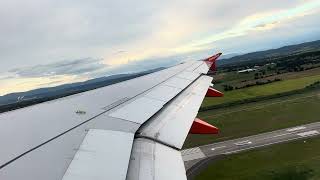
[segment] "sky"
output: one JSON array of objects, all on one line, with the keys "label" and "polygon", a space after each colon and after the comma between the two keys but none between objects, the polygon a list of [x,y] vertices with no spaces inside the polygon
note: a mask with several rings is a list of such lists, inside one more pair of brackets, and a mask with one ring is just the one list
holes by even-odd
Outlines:
[{"label": "sky", "polygon": [[0,5],[0,96],[10,93],[25,91],[42,87],[49,87],[67,83],[83,81],[98,77],[121,73],[131,73],[175,64],[183,61],[200,59],[217,52],[223,52],[224,54],[243,53],[280,47],[282,46],[320,39],[320,0],[271,0],[267,1],[253,0],[166,0],[157,1],[143,0],[138,1],[126,0],[93,0],[89,1],[77,0],[64,1],[60,0],[1,0]]}]

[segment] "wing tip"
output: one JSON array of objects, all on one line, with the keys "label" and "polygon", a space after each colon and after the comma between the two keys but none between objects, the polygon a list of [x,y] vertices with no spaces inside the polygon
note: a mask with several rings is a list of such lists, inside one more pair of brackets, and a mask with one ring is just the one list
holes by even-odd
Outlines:
[{"label": "wing tip", "polygon": [[216,54],[212,56],[211,56],[204,60],[204,61],[213,62],[217,60],[222,54],[221,52],[220,52]]},{"label": "wing tip", "polygon": [[220,52],[212,56],[207,58],[207,59],[204,60],[208,66],[209,68],[209,70],[214,71],[216,71],[216,60],[223,54]]}]

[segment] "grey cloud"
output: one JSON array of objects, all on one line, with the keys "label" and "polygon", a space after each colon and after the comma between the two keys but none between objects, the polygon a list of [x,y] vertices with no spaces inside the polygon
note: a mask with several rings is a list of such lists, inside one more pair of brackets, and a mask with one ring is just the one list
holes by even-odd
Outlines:
[{"label": "grey cloud", "polygon": [[59,81],[53,81],[46,83],[39,84],[41,85],[39,86],[46,87],[57,84],[62,84],[65,82],[61,80]]},{"label": "grey cloud", "polygon": [[185,12],[185,16],[190,16],[191,13],[193,17],[194,16],[198,16],[200,24],[207,24],[213,28],[207,30],[213,33],[218,33],[227,29],[230,29],[246,17],[258,13],[265,12],[295,7],[298,3],[302,1],[298,0],[284,0],[280,1],[272,0],[265,2],[249,0],[241,0],[209,1],[202,1],[192,0],[190,1],[184,1],[183,5],[180,9],[176,9],[180,15],[181,9]]},{"label": "grey cloud", "polygon": [[177,64],[185,59],[182,58],[177,56],[171,56],[169,57],[156,58],[151,58],[143,60],[137,61],[131,61],[128,63],[123,65],[117,66],[110,66],[99,71],[96,71],[90,75],[93,78],[105,76],[108,76],[116,74],[131,73],[135,73],[149,70],[154,69],[161,67],[168,67]]},{"label": "grey cloud", "polygon": [[241,53],[246,53],[255,51],[271,49],[289,45],[294,44],[302,43],[303,42],[312,41],[320,39],[320,29],[317,21],[320,17],[320,14],[314,14],[293,20],[289,23],[284,22],[278,24],[275,28],[265,31],[257,31],[250,34],[250,36],[241,36],[230,39],[227,39],[216,42],[216,44],[224,44],[222,51],[226,53],[234,53],[232,52]]},{"label": "grey cloud", "polygon": [[127,51],[121,50],[118,51],[114,54],[120,54],[127,53]]},{"label": "grey cloud", "polygon": [[153,69],[161,67],[168,67],[177,64],[190,58],[190,54],[180,54],[180,55],[164,57],[155,57],[143,60],[133,60],[126,64],[118,66],[111,66],[103,64],[101,59],[85,58],[81,59],[73,60],[60,61],[55,63],[45,64],[28,67],[12,69],[8,72],[12,75],[10,76],[2,77],[5,79],[20,77],[24,78],[41,77],[48,77],[53,80],[48,84],[56,83],[55,76],[58,75],[68,75],[85,76],[89,78],[93,78],[123,73],[134,73]]},{"label": "grey cloud", "polygon": [[212,52],[204,51],[198,51],[200,52],[185,53],[171,56],[161,57],[154,57],[138,61],[132,61],[124,65],[123,65],[116,67],[110,67],[99,72],[95,74],[95,77],[98,77],[110,75],[124,73],[133,73],[145,71],[162,67],[168,67],[190,60],[198,60],[206,57],[216,52]]},{"label": "grey cloud", "polygon": [[259,24],[254,27],[256,28],[263,28],[267,26],[268,25],[270,24]]},{"label": "grey cloud", "polygon": [[101,60],[101,59],[83,58],[85,59],[70,60],[62,61],[54,63],[43,65],[39,65],[30,67],[13,69],[14,70],[8,71],[20,77],[26,77],[24,78],[33,77],[48,77],[56,75],[82,75],[86,73],[93,73],[100,70],[107,67],[103,63],[102,65]]},{"label": "grey cloud", "polygon": [[260,24],[256,25],[255,28],[263,28],[268,26],[269,25],[274,25],[280,23],[277,21],[275,21],[270,23]]},{"label": "grey cloud", "polygon": [[31,65],[43,63],[49,63],[58,57],[71,58],[83,57],[88,56],[93,57],[97,56],[102,57],[104,52],[113,51],[114,46],[118,46],[142,39],[153,32],[154,24],[154,18],[168,2],[155,1],[143,0],[138,3],[135,1],[102,1],[98,0],[88,1],[61,1],[45,0],[40,2],[35,0],[31,0],[27,2],[23,2],[16,0],[0,2],[0,29],[1,39],[0,46],[1,52],[0,57],[3,65],[0,71],[11,69],[24,63]]},{"label": "grey cloud", "polygon": [[[202,1],[194,0],[183,1],[179,0],[169,0],[157,1],[143,0],[138,2],[130,0],[108,1],[97,0],[87,1],[75,0],[67,1],[43,0],[39,1],[35,0],[22,1],[16,0],[4,0],[0,2],[0,33],[1,37],[0,46],[0,62],[1,60],[0,72],[1,72],[24,65],[29,66],[54,63],[55,59],[76,59],[80,57],[102,57],[107,54],[112,54],[127,44],[133,44],[137,42],[143,42],[144,40],[162,30],[163,26],[160,21],[167,11],[174,12],[172,16],[182,18],[180,19],[196,18],[199,23],[194,25],[197,29],[192,38],[191,36],[184,40],[189,42],[206,34],[218,33],[233,26],[245,17],[257,13],[271,10],[292,7],[302,0],[284,0],[280,1],[272,0],[265,2],[248,0],[222,1],[216,1],[206,0]],[[228,44],[219,44],[220,47],[224,46],[228,46]],[[207,28],[209,25],[210,29],[201,29],[204,27]],[[84,72],[89,71],[84,68]],[[166,21],[170,22],[170,18]]]}]

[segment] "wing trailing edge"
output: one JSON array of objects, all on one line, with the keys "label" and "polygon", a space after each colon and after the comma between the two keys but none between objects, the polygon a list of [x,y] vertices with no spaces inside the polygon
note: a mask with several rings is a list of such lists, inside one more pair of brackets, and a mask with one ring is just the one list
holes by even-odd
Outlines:
[{"label": "wing trailing edge", "polygon": [[162,144],[149,139],[139,138],[134,141],[133,146],[126,180],[183,180],[187,180],[186,172],[183,161],[180,151],[177,150]]},{"label": "wing trailing edge", "polygon": [[212,80],[212,78],[208,76],[201,76],[186,89],[163,108],[159,113],[154,116],[148,121],[142,125],[138,131],[139,137],[146,137],[153,140],[164,143],[172,147],[179,149],[181,149],[194,120],[197,114],[202,102],[208,87]]}]

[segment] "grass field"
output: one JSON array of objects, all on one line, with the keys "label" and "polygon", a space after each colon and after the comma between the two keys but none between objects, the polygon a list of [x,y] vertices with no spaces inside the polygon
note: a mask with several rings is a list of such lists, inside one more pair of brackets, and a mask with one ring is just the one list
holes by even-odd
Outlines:
[{"label": "grass field", "polygon": [[320,68],[316,68],[312,69],[298,72],[289,72],[281,74],[276,74],[269,77],[267,77],[260,79],[254,79],[254,74],[257,72],[244,73],[230,72],[218,74],[214,76],[214,80],[217,80],[218,82],[222,82],[222,84],[227,84],[235,86],[239,85],[243,81],[245,80],[246,81],[254,82],[258,80],[272,79],[277,78],[284,80],[294,79],[311,76],[318,75],[320,74]]},{"label": "grass field", "polygon": [[295,180],[320,179],[320,136],[315,138],[306,140],[301,140],[284,144],[275,145],[261,149],[245,152],[238,154],[231,155],[217,162],[213,163],[206,169],[198,175],[195,179],[200,180],[216,179],[223,180]]},{"label": "grass field", "polygon": [[313,75],[315,76],[310,76],[294,79],[285,80],[278,82],[273,83],[264,85],[250,87],[248,88],[224,92],[224,97],[220,98],[205,98],[204,103],[203,101],[202,107],[206,107],[207,106],[220,104],[228,102],[236,101],[261,96],[266,96],[278,93],[280,93],[303,88],[315,82],[320,80],[320,75]]},{"label": "grass field", "polygon": [[320,121],[319,113],[320,101],[320,90],[302,94],[293,95],[277,99],[271,100],[228,108],[223,108],[223,109],[199,112],[198,117],[216,126],[220,129],[220,135],[189,135],[184,145],[185,148],[207,144],[215,142],[247,136],[270,131],[299,125],[314,122]]},{"label": "grass field", "polygon": [[[300,125],[320,121],[320,90],[315,89],[311,91],[304,91],[296,92],[296,94],[282,97],[243,104],[234,105],[229,107],[200,112],[198,117],[216,126],[220,129],[220,135],[188,135],[184,148],[186,148],[253,135],[261,133]],[[251,179],[258,180],[292,180],[320,179],[320,136],[314,139],[305,141],[298,141],[269,147],[233,155],[212,164],[197,177],[196,180],[208,179],[235,180],[246,180]],[[201,106],[203,107],[215,105],[263,96],[267,96],[304,88],[313,83],[320,80],[320,68],[304,71],[281,74],[276,78],[281,78],[283,81],[236,90],[224,92],[225,96],[222,98],[206,98]],[[220,83],[216,86],[223,88],[223,84],[235,85],[241,83],[251,81],[253,74],[238,75],[234,71],[233,73],[220,75]]]}]

